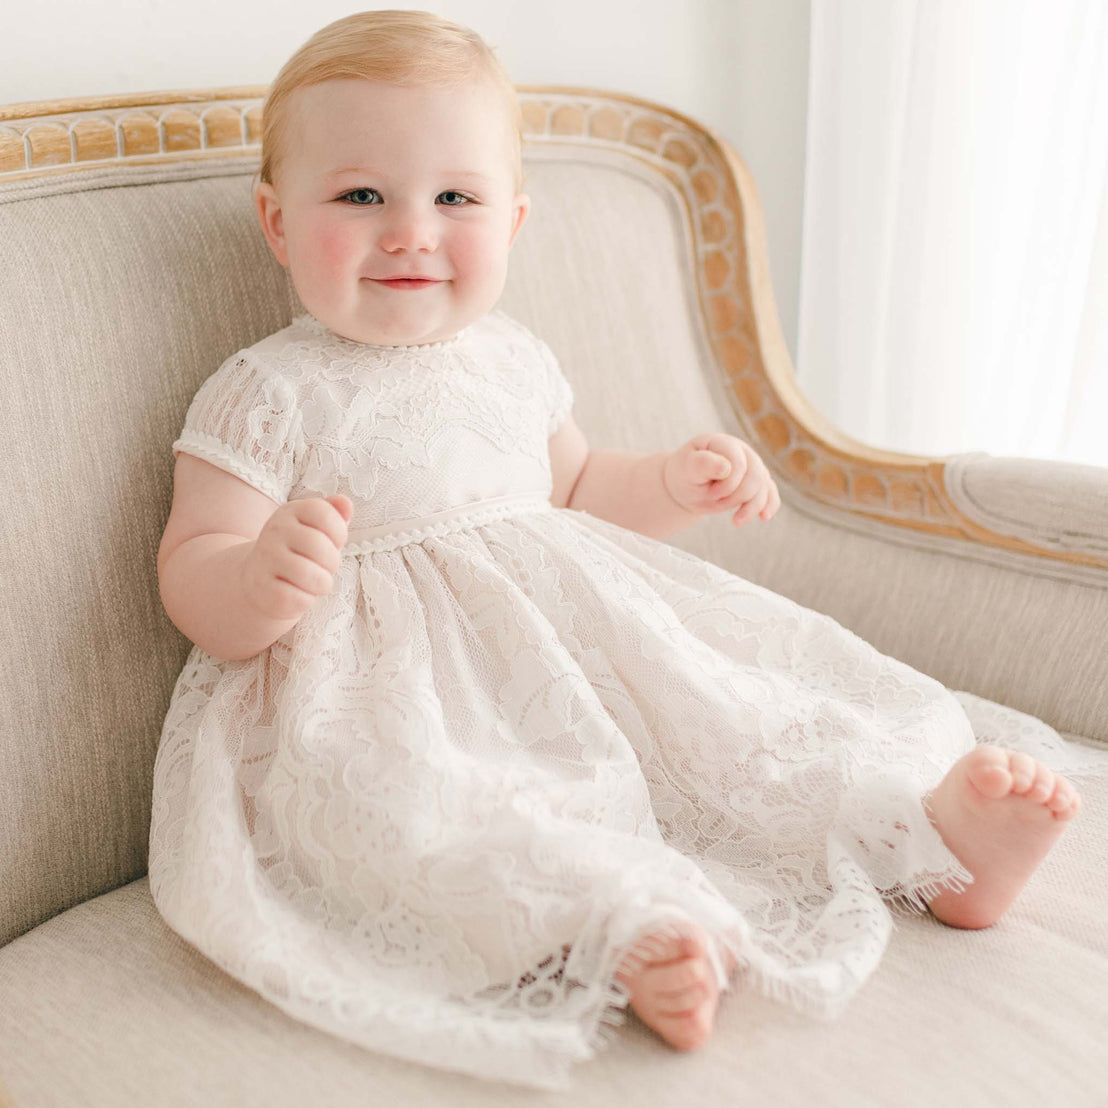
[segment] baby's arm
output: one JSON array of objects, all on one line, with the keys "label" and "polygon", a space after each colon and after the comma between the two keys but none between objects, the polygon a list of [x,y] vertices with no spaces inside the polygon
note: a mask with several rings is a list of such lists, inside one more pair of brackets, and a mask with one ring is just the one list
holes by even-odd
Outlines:
[{"label": "baby's arm", "polygon": [[[346,497],[340,521],[329,519],[339,510],[325,502],[295,501],[295,513],[316,523],[304,529],[300,520],[287,520],[300,552],[277,551],[291,568],[282,571],[297,584],[274,578],[270,560],[260,559],[255,550],[262,532],[279,511],[290,515],[291,505],[283,506],[217,466],[183,452],[176,456],[173,503],[158,553],[159,593],[169,618],[192,642],[219,659],[234,661],[250,658],[266,648],[296,623],[318,595],[328,591],[345,533],[350,507]],[[316,528],[321,525],[333,526],[334,536]],[[282,536],[273,536],[279,541],[265,545],[277,548]]]},{"label": "baby's arm", "polygon": [[612,449],[590,449],[583,433],[569,414],[549,442],[553,488],[551,500],[554,506],[581,510],[657,539],[664,539],[695,522],[699,516],[677,504],[665,491],[662,481],[662,469],[668,452],[653,454]]},{"label": "baby's arm", "polygon": [[775,485],[762,462],[746,443],[724,433],[697,436],[677,450],[648,453],[609,449],[591,449],[571,415],[567,415],[556,433],[549,440],[554,506],[581,510],[661,541],[696,522],[702,515],[738,508],[734,520],[736,526],[758,514],[764,521],[772,517],[780,503]]}]

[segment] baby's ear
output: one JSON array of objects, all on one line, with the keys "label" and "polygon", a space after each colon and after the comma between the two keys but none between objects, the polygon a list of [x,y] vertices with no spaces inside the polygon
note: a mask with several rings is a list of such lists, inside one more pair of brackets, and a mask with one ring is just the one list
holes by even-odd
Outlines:
[{"label": "baby's ear", "polygon": [[513,204],[513,222],[508,244],[510,249],[519,231],[529,215],[531,204],[530,198],[527,194],[521,193],[515,197]]},{"label": "baby's ear", "polygon": [[272,185],[267,182],[260,182],[255,190],[254,199],[264,235],[270,248],[281,265],[287,268],[289,263],[283,229],[283,216],[278,196]]}]

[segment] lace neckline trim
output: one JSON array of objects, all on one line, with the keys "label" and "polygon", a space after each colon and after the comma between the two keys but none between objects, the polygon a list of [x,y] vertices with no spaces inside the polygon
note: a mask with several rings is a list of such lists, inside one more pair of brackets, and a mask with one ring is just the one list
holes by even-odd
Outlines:
[{"label": "lace neckline trim", "polygon": [[450,338],[427,344],[397,345],[364,343],[347,338],[335,332],[307,311],[293,318],[293,323],[301,326],[344,348],[353,349],[388,351],[413,351],[417,352],[456,349],[470,333],[472,327],[466,326]]}]

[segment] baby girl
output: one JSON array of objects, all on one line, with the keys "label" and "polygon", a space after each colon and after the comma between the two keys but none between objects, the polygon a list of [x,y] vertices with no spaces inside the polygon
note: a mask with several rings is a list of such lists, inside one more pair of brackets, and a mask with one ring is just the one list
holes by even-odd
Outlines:
[{"label": "baby girl", "polygon": [[569,411],[573,393],[548,347],[498,309],[511,249],[532,208],[522,182],[520,115],[512,83],[476,34],[428,13],[380,11],[355,14],[321,29],[283,68],[265,100],[257,217],[305,310],[287,328],[232,356],[197,394],[177,444],[173,505],[157,560],[165,610],[195,646],[174,695],[157,761],[150,867],[155,902],[169,923],[219,964],[293,1015],[372,1048],[479,1075],[550,1084],[626,1006],[679,1050],[704,1044],[734,973],[814,1012],[831,1013],[870,973],[889,935],[886,899],[905,898],[956,928],[986,928],[1003,914],[1080,807],[1073,785],[1025,752],[978,743],[955,695],[816,614],[663,542],[708,513],[729,512],[735,526],[773,519],[781,499],[764,462],[742,439],[711,430],[658,454],[591,448]]}]

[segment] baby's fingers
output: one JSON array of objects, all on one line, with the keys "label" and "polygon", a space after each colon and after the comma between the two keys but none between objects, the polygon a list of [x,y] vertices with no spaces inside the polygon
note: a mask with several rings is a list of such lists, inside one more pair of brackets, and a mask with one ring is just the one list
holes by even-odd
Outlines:
[{"label": "baby's fingers", "polygon": [[779,492],[775,483],[770,485],[770,494],[765,507],[760,514],[763,521],[768,521],[775,515],[781,504]]},{"label": "baby's fingers", "polygon": [[[336,549],[340,549],[345,545],[348,532],[348,520],[334,504],[323,498],[311,497],[288,502],[287,506],[298,524],[315,529],[328,538]],[[342,501],[352,504],[347,497],[342,497]]]},{"label": "baby's fingers", "polygon": [[312,559],[287,549],[276,557],[273,564],[274,576],[277,581],[286,583],[314,598],[330,592],[333,582],[333,575]]},{"label": "baby's fingers", "polygon": [[315,562],[280,545],[266,544],[264,548],[257,543],[242,567],[242,588],[249,601],[263,614],[274,619],[286,619],[297,618],[314,603],[315,598],[330,590],[332,576]]},{"label": "baby's fingers", "polygon": [[333,575],[338,569],[341,562],[341,554],[331,536],[323,531],[312,526],[301,525],[293,528],[289,536],[287,547],[290,552],[301,556],[319,565],[329,574]]},{"label": "baby's fingers", "polygon": [[706,485],[713,481],[721,480],[729,476],[732,471],[732,465],[728,458],[716,452],[705,449],[695,450],[688,455],[686,466],[687,479],[694,485]]},{"label": "baby's fingers", "polygon": [[755,498],[767,484],[772,484],[772,480],[760,459],[755,457],[749,465],[743,478],[726,497],[721,500],[717,507],[718,511],[729,510],[746,504]]},{"label": "baby's fingers", "polygon": [[737,526],[753,517],[765,508],[770,497],[771,487],[766,485],[748,501],[740,507],[733,517],[733,524]]}]

